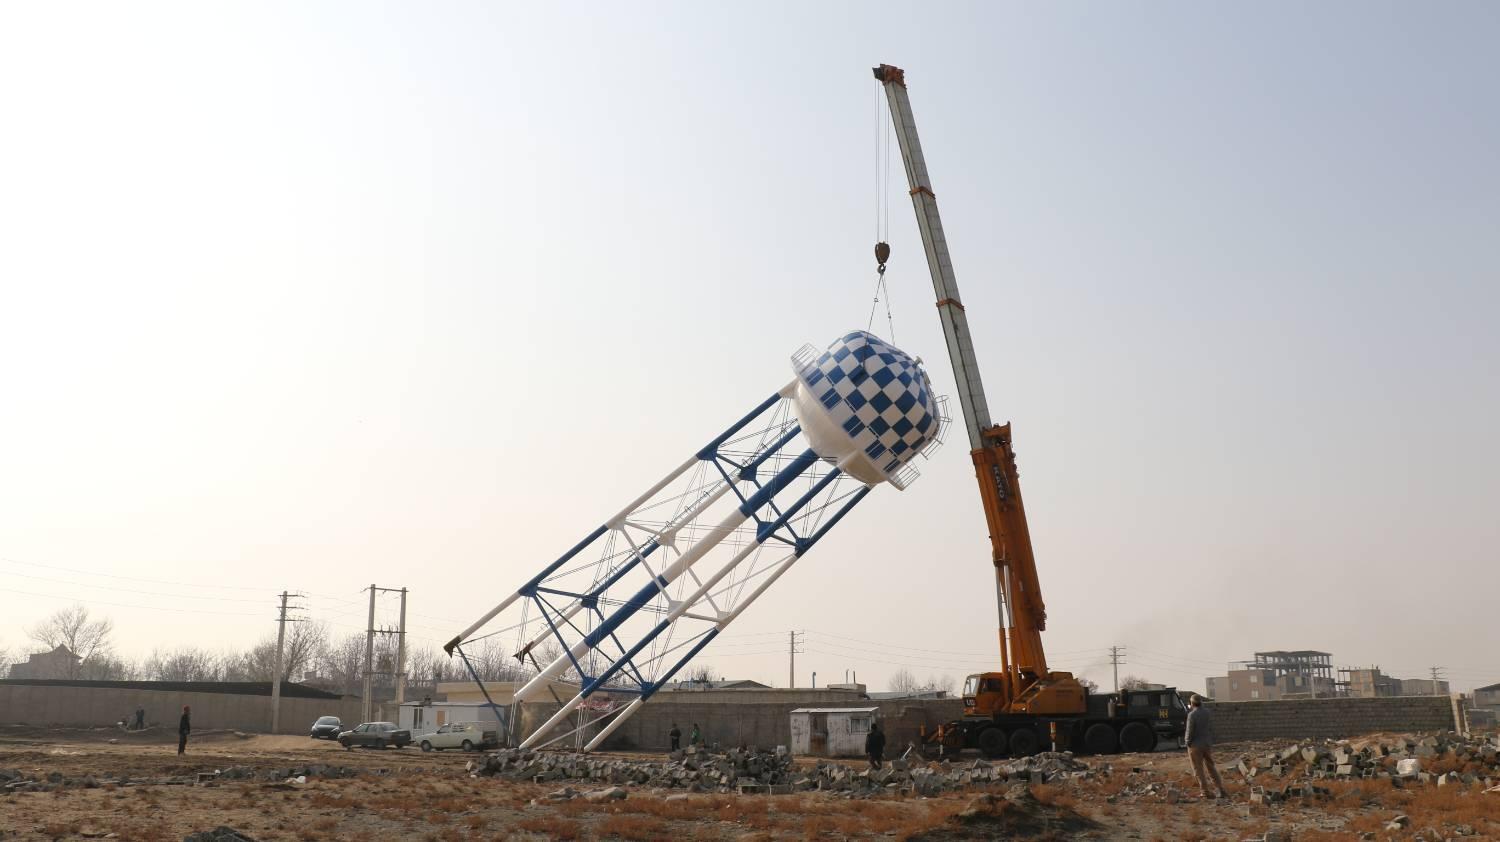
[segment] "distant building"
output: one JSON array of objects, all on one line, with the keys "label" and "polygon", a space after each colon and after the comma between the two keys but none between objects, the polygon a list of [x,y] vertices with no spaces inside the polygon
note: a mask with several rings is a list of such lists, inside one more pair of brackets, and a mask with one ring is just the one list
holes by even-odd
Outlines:
[{"label": "distant building", "polygon": [[60,645],[49,652],[30,654],[27,662],[14,664],[10,667],[9,679],[67,679],[76,678],[82,658],[71,651],[65,646]]},{"label": "distant building", "polygon": [[1347,696],[1360,698],[1392,697],[1401,695],[1401,681],[1382,673],[1378,666],[1363,668],[1340,668],[1341,682],[1344,692]]},{"label": "distant building", "polygon": [[1489,686],[1476,689],[1473,695],[1473,707],[1500,712],[1500,682]]},{"label": "distant building", "polygon": [[667,684],[663,689],[668,690],[688,691],[695,690],[734,690],[751,689],[758,690],[773,689],[769,686],[755,680],[731,680],[727,679],[711,680],[696,680],[688,679]]},{"label": "distant building", "polygon": [[[898,700],[921,699],[946,699],[951,697],[948,690],[914,690],[912,691],[886,691],[866,692],[864,696],[872,700]],[[837,685],[830,685],[830,689],[839,689]]]},{"label": "distant building", "polygon": [[1282,651],[1255,652],[1253,660],[1231,663],[1226,675],[1206,678],[1206,688],[1210,697],[1218,701],[1264,701],[1285,699],[1333,697],[1338,692],[1329,653],[1310,650]]},{"label": "distant building", "polygon": [[1425,679],[1400,679],[1400,696],[1446,696],[1450,694],[1450,687],[1449,682],[1443,680]]},{"label": "distant building", "polygon": [[1205,680],[1205,695],[1210,699],[1227,701],[1229,698],[1229,680],[1227,674],[1226,676],[1208,677]]}]

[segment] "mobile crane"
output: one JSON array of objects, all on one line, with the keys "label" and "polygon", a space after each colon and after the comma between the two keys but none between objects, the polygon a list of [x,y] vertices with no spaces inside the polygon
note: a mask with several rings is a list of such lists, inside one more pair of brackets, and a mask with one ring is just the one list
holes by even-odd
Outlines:
[{"label": "mobile crane", "polygon": [[[1161,737],[1179,739],[1185,730],[1186,708],[1173,688],[1105,694],[1091,693],[1070,672],[1049,670],[1041,638],[1047,621],[1018,478],[1010,424],[992,425],[973,346],[937,206],[912,115],[903,69],[883,64],[873,69],[875,78],[883,85],[904,165],[953,369],[990,537],[999,617],[1000,671],[967,676],[963,690],[964,718],[940,726],[927,739],[947,753],[975,747],[990,756],[1028,756],[1048,745],[1093,754],[1152,751]],[[887,242],[876,244],[877,267],[882,274],[890,252]]]}]

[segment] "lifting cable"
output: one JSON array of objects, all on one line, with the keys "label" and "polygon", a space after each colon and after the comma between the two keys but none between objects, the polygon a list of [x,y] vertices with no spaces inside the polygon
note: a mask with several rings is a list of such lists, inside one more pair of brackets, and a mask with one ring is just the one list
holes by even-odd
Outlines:
[{"label": "lifting cable", "polygon": [[890,141],[891,129],[888,124],[887,112],[882,101],[885,93],[883,84],[876,87],[876,171],[877,191],[875,237],[876,241],[875,254],[877,265],[877,274],[871,309],[867,322],[867,331],[872,330],[874,318],[884,296],[888,330],[888,340],[893,344],[896,340],[888,290],[885,281],[886,264],[890,254],[890,247],[887,241],[889,224]]}]

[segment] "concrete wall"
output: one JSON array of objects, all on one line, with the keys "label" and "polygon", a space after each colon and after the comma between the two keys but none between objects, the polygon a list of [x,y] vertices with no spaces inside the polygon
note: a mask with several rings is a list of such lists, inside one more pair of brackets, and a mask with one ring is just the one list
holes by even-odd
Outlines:
[{"label": "concrete wall", "polygon": [[[167,728],[174,734],[183,705],[192,707],[192,722],[194,730],[223,729],[259,732],[270,732],[271,698],[267,696],[111,688],[0,684],[0,723],[40,726],[94,727],[111,725],[124,717],[133,720],[135,709],[144,707],[147,724]],[[279,734],[306,734],[315,718],[325,715],[339,716],[345,723],[358,723],[362,704],[358,698],[348,697],[338,700],[281,698]]]},{"label": "concrete wall", "polygon": [[[669,749],[669,733],[674,721],[681,729],[685,746],[693,723],[697,722],[706,741],[728,747],[745,746],[767,748],[792,745],[790,711],[803,707],[834,706],[878,707],[879,719],[887,735],[887,754],[894,757],[904,751],[908,742],[919,742],[919,731],[924,725],[929,731],[940,724],[963,716],[961,699],[860,701],[850,705],[847,693],[833,699],[838,705],[801,698],[765,702],[766,691],[712,691],[657,695],[613,733],[603,747],[607,750],[634,750],[665,751]],[[558,707],[553,704],[525,704],[519,733],[526,734],[545,721]],[[577,726],[571,724],[554,731],[554,736]],[[783,698],[792,693],[781,691]]]},{"label": "concrete wall", "polygon": [[[1271,739],[1342,738],[1383,731],[1408,732],[1454,730],[1454,701],[1448,697],[1396,697],[1317,699],[1210,703],[1219,742]],[[699,725],[707,741],[725,746],[792,747],[790,712],[796,708],[817,706],[803,701],[734,701],[735,690],[707,694],[658,695],[615,732],[603,747],[608,750],[666,751],[669,746],[668,732],[674,722],[682,729],[685,743],[693,722]],[[909,743],[920,742],[920,732],[963,716],[961,699],[865,701],[858,705],[880,708],[879,718],[887,735],[887,756],[898,756]],[[556,710],[556,704],[525,705],[520,734],[529,733]],[[556,733],[573,728],[570,724]]]},{"label": "concrete wall", "polygon": [[1232,702],[1216,701],[1205,706],[1213,712],[1216,737],[1219,742],[1228,742],[1269,739],[1342,738],[1383,731],[1404,732],[1454,730],[1454,705],[1448,696],[1426,697],[1352,698]]}]

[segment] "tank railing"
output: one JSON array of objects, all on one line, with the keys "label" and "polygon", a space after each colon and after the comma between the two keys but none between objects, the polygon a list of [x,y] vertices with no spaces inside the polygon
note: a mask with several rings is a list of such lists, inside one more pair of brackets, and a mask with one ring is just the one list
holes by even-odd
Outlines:
[{"label": "tank railing", "polygon": [[931,459],[942,447],[945,442],[951,419],[949,411],[949,397],[945,395],[934,395],[935,415],[939,423],[939,428],[937,433],[920,451],[924,458]]},{"label": "tank railing", "polygon": [[805,370],[810,367],[821,353],[809,343],[801,346],[790,358],[795,372],[800,378]]},{"label": "tank railing", "polygon": [[909,462],[901,464],[892,472],[888,476],[890,483],[899,490],[904,490],[920,476],[920,472]]}]

